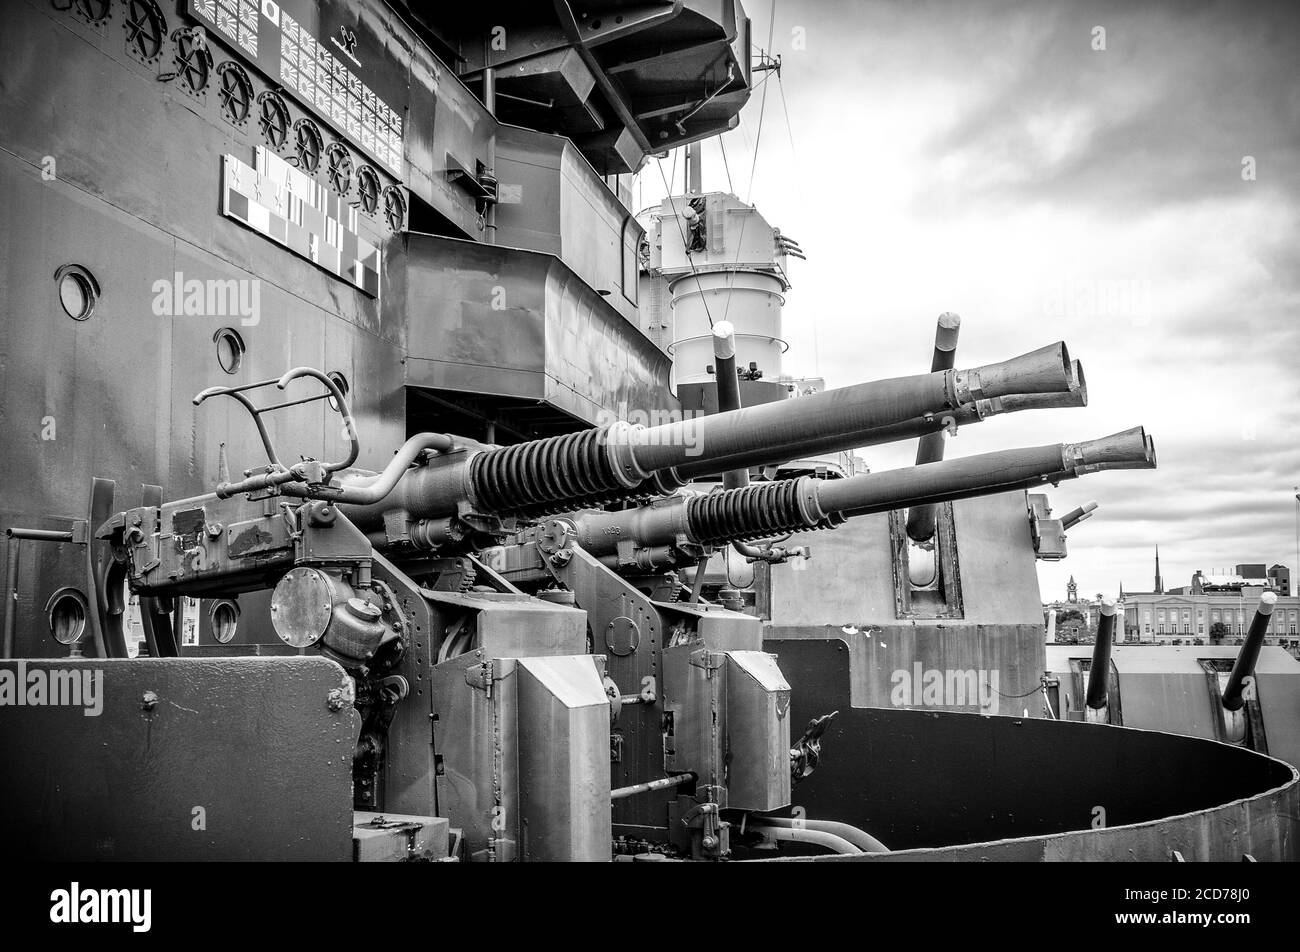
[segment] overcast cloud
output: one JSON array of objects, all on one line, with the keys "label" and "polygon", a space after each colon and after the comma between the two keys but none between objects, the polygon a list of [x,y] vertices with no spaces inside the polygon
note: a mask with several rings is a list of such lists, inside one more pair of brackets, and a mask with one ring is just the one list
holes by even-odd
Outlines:
[{"label": "overcast cloud", "polygon": [[[1071,533],[1067,561],[1039,564],[1044,598],[1062,597],[1070,573],[1086,595],[1150,588],[1153,546],[1159,543],[1166,586],[1187,584],[1192,573],[1250,561],[1296,565],[1294,485],[1300,481],[1300,203],[1300,4],[1073,2],[977,3],[781,2],[777,4],[773,47],[782,57],[790,136],[777,81],[771,81],[759,140],[760,89],[725,142],[734,190],[802,244],[810,260],[795,263],[786,311],[787,373],[825,376],[829,387],[927,370],[936,314],[950,309],[963,315],[959,366],[999,360],[1062,338],[1087,369],[1090,407],[1000,417],[964,430],[949,446],[949,456],[1096,437],[1141,424],[1157,441],[1158,471],[1099,473],[1049,491],[1058,514],[1092,498],[1101,509]],[[874,471],[908,464],[913,445],[865,450]],[[718,145],[705,149],[705,189],[730,188]],[[755,43],[766,46],[770,6],[766,0],[749,0]],[[641,207],[663,194],[653,161],[641,178]],[[1105,51],[1094,50],[1095,27],[1105,28]],[[1253,157],[1255,180],[1242,180],[1246,156]],[[751,193],[749,172],[756,140],[760,149]]]}]

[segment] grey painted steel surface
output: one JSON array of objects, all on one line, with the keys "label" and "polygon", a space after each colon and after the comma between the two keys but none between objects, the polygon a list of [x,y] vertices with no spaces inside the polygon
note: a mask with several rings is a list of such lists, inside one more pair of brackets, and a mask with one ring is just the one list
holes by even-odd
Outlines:
[{"label": "grey painted steel surface", "polygon": [[520,803],[522,819],[520,858],[530,861],[607,861],[612,849],[610,769],[610,705],[597,667],[590,657],[521,658],[516,669],[518,704]]},{"label": "grey painted steel surface", "polygon": [[606,861],[611,853],[608,703],[594,659],[589,656],[516,658],[496,657],[481,661],[477,653],[447,660],[434,668],[430,685],[435,695],[436,733],[442,766],[437,779],[438,813],[449,816],[464,831],[467,854],[473,860]]},{"label": "grey painted steel surface", "polygon": [[[800,537],[814,553],[803,571],[794,564],[773,567],[760,577],[759,608],[768,617],[764,639],[842,639],[850,656],[851,699],[854,706],[943,709],[1040,717],[1043,702],[1035,689],[1045,668],[1041,601],[1023,491],[953,502],[953,527],[960,567],[961,616],[945,618],[900,618],[895,597],[895,565],[891,550],[890,518],[887,514],[861,516],[833,530],[811,532]],[[925,692],[927,672],[938,671],[945,682],[938,694]],[[970,698],[965,674],[974,674],[978,683],[975,698]],[[959,672],[963,681],[949,689],[946,678]]]},{"label": "grey painted steel surface", "polygon": [[639,247],[645,231],[568,138],[503,124],[497,132],[496,167],[499,179],[507,189],[517,189],[517,199],[497,206],[497,244],[557,256],[591,288],[609,291],[603,300],[635,327],[639,327],[638,299]]},{"label": "grey painted steel surface", "polygon": [[[940,712],[892,711],[851,707],[844,646],[827,639],[815,641],[770,640],[764,646],[777,653],[793,692],[792,716],[796,725],[834,708],[841,712],[824,735],[819,769],[795,789],[794,800],[813,819],[831,818],[863,828],[894,852],[858,858],[905,860],[986,860],[1167,861],[1175,849],[1190,861],[1239,861],[1245,853],[1260,861],[1295,861],[1300,855],[1300,776],[1292,766],[1244,749],[1188,737],[1102,725]],[[1105,828],[1092,829],[1097,806],[1104,810]]]},{"label": "grey painted steel surface", "polygon": [[410,323],[407,368],[407,385],[472,393],[491,393],[545,402],[585,422],[610,422],[610,408],[624,407],[648,413],[672,408],[676,401],[667,394],[668,358],[571,269],[553,255],[423,235],[409,235],[409,264],[401,297]]},{"label": "grey painted steel surface", "polygon": [[345,693],[344,671],[322,657],[282,658],[0,661],[0,679],[23,664],[28,672],[101,672],[101,714],[85,717],[82,706],[0,706],[0,751],[6,766],[0,773],[0,833],[10,854],[53,860],[350,860],[352,851],[352,751],[361,724],[349,702],[332,708],[331,692]]},{"label": "grey painted steel surface", "polygon": [[[1239,646],[1165,646],[1116,644],[1112,650],[1113,683],[1112,715],[1119,699],[1123,726],[1185,734],[1213,740],[1219,738],[1223,711],[1216,709],[1217,680],[1212,691],[1203,661],[1226,668],[1239,655]],[[1278,646],[1264,646],[1254,667],[1255,692],[1264,723],[1270,755],[1300,767],[1300,662]],[[1052,675],[1061,679],[1063,708],[1072,663],[1091,658],[1092,646],[1046,645],[1046,665]],[[1077,698],[1071,700],[1076,709],[1079,705]]]},{"label": "grey painted steel surface", "polygon": [[[861,628],[898,622],[893,589],[894,570],[887,513],[859,517],[831,531],[814,531],[799,538],[814,550],[807,572],[786,564],[771,571],[766,611],[774,626],[856,625]],[[1034,625],[1042,642],[1042,610],[1024,491],[953,502],[953,521],[960,558],[964,618],[944,623],[955,628],[982,625]]]}]

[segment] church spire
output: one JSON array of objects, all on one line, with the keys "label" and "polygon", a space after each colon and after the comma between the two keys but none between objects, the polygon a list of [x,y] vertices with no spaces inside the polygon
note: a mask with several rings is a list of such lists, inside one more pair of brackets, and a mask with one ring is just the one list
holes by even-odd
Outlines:
[{"label": "church spire", "polygon": [[1158,544],[1155,549],[1155,577],[1154,592],[1157,594],[1164,594],[1160,568]]}]

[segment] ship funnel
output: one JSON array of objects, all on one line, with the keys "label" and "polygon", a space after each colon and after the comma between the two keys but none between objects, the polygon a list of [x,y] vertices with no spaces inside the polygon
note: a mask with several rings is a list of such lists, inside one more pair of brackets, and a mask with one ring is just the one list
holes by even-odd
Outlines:
[{"label": "ship funnel", "polygon": [[1116,621],[1117,607],[1114,601],[1103,598],[1100,608],[1100,620],[1090,668],[1086,694],[1086,705],[1093,710],[1100,710],[1106,707],[1108,700],[1108,688],[1111,652]]},{"label": "ship funnel", "polygon": [[1265,637],[1271,616],[1277,601],[1277,594],[1270,592],[1263,592],[1260,597],[1260,601],[1243,645],[1237,657],[1227,683],[1222,694],[1222,705],[1229,711],[1236,711],[1241,709],[1245,701],[1245,687],[1247,679],[1253,676],[1254,669]]}]

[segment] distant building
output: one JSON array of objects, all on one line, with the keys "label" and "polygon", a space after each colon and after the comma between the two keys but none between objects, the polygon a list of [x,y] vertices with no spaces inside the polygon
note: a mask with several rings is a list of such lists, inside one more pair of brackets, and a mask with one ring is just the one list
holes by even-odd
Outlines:
[{"label": "distant building", "polygon": [[1275,590],[1281,595],[1288,595],[1295,594],[1300,596],[1300,592],[1292,593],[1290,569],[1282,565],[1276,564],[1268,568],[1267,578],[1273,581]]},{"label": "distant building", "polygon": [[[1300,598],[1290,595],[1289,569],[1279,565],[1266,570],[1264,564],[1240,564],[1233,575],[1208,575],[1198,570],[1192,578],[1192,585],[1164,592],[1124,592],[1125,641],[1158,644],[1236,644],[1248,630],[1263,591],[1273,591],[1278,597],[1264,643],[1279,645],[1300,658]],[[1160,581],[1158,566],[1155,580]]]},{"label": "distant building", "polygon": [[[1065,600],[1043,603],[1045,626],[1048,622],[1049,613],[1056,612],[1056,618],[1052,643],[1074,643],[1078,637],[1095,633],[1099,622],[1102,595],[1098,593],[1094,599],[1079,598],[1077,582],[1071,574],[1067,584],[1067,596]],[[1070,611],[1078,612],[1083,619],[1082,626],[1077,622],[1072,623],[1061,616]]]}]

